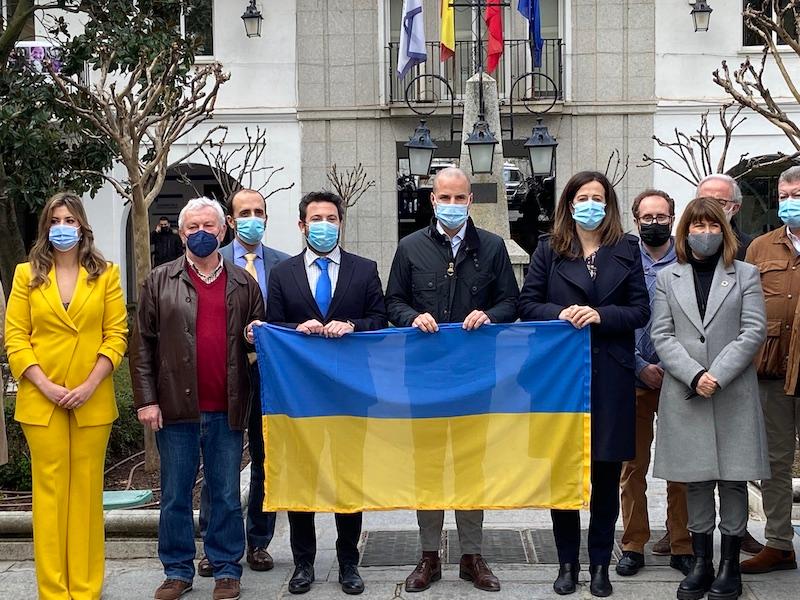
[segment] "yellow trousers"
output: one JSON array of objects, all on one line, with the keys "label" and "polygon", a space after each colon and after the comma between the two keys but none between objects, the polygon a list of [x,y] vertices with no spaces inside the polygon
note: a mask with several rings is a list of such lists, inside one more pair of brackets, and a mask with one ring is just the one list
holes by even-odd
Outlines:
[{"label": "yellow trousers", "polygon": [[112,424],[79,428],[72,411],[56,408],[48,426],[21,424],[31,452],[33,491],[33,526],[34,554],[39,600],[97,600],[101,598],[104,574],[104,517],[102,499],[105,454]]}]

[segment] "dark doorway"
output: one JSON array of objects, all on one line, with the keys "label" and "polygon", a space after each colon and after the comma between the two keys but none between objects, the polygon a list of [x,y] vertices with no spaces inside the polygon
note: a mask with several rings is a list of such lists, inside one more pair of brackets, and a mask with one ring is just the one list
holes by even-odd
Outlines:
[{"label": "dark doorway", "polygon": [[769,156],[755,158],[760,162],[770,162],[775,163],[764,167],[750,169],[750,161],[746,160],[729,170],[727,174],[737,179],[743,195],[742,207],[737,218],[739,226],[746,233],[755,237],[780,227],[782,223],[777,215],[778,199],[777,181],[781,173],[790,167],[800,162],[788,160],[780,161],[779,155]]}]

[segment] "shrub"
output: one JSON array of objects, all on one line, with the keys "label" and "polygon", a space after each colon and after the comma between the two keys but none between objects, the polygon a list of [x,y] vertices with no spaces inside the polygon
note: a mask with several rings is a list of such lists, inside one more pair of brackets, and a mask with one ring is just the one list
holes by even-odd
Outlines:
[{"label": "shrub", "polygon": [[20,425],[14,418],[15,396],[6,396],[4,409],[8,444],[9,463],[0,467],[0,489],[27,491],[31,490],[31,476],[30,453]]}]

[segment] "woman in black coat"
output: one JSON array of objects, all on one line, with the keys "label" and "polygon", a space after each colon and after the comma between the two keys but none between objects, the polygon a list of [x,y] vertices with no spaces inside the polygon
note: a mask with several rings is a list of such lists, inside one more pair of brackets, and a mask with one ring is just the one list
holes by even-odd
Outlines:
[{"label": "woman in black coat", "polygon": [[[619,480],[623,461],[633,459],[635,454],[635,405],[634,330],[646,326],[649,316],[649,299],[644,280],[638,239],[623,233],[616,194],[608,179],[599,172],[582,172],[573,176],[565,187],[556,210],[553,234],[540,242],[534,255],[520,297],[519,307],[521,319],[539,321],[559,319],[569,321],[577,328],[591,326],[592,362],[591,415],[592,419],[591,516],[588,537],[592,595],[608,597],[613,591],[607,574],[614,541],[614,530],[619,511]],[[552,510],[553,530],[561,566],[553,588],[559,595],[575,592],[579,572],[580,522],[578,511]]]}]

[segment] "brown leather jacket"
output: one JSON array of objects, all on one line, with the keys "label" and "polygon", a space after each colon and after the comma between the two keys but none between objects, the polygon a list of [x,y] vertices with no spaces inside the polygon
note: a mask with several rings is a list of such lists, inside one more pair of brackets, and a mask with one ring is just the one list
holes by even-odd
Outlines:
[{"label": "brown leather jacket", "polygon": [[785,390],[787,394],[795,394],[800,366],[800,320],[797,316],[800,293],[800,258],[786,232],[786,226],[780,228],[756,238],[748,248],[746,260],[759,268],[766,305],[767,317],[767,338],[755,360],[759,377],[775,379],[785,378]]},{"label": "brown leather jacket", "polygon": [[[159,404],[165,424],[198,422],[200,417],[198,404],[195,343],[197,295],[187,270],[185,256],[152,270],[142,287],[130,351],[131,372],[135,408]],[[230,427],[235,430],[244,429],[247,425],[251,392],[247,357],[248,347],[243,336],[246,325],[255,319],[265,320],[264,303],[258,283],[243,270],[230,262],[224,261],[227,278],[226,292],[227,310],[228,376],[228,414]]]}]

